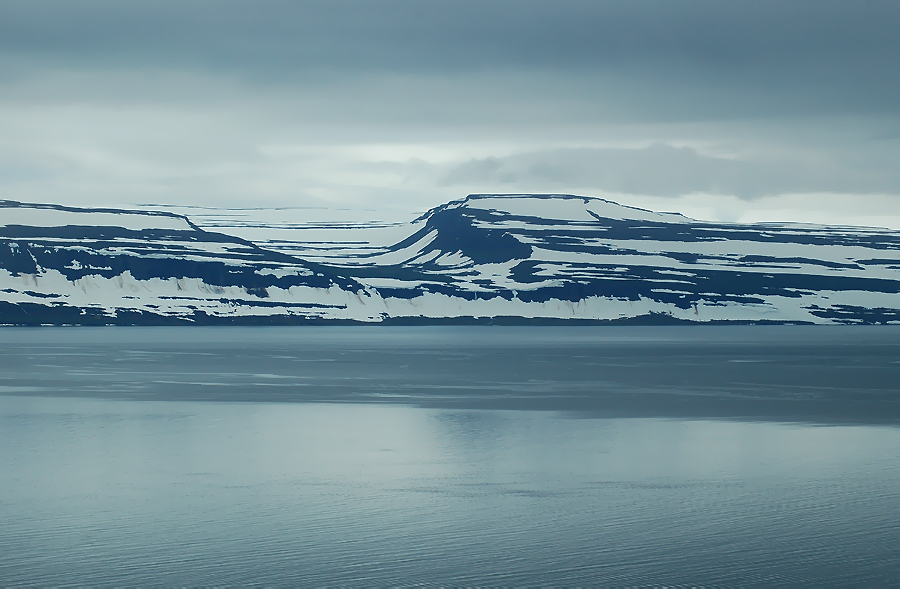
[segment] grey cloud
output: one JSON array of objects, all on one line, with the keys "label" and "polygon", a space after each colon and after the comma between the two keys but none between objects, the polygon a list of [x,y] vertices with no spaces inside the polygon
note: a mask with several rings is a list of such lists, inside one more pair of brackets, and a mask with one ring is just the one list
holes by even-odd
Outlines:
[{"label": "grey cloud", "polygon": [[[13,1],[0,2],[0,52],[7,71],[50,64],[59,67],[185,68],[231,73],[261,83],[309,83],[314,71],[380,71],[432,75],[491,69],[518,69],[568,72],[577,76],[616,76],[634,106],[687,112],[700,117],[777,112],[856,111],[893,111],[900,109],[900,85],[894,72],[900,53],[900,35],[896,35],[900,4],[880,0],[866,3],[825,0],[714,2],[704,0],[619,2],[592,0],[432,0],[384,0],[377,2],[357,0],[240,2],[233,0],[180,1],[90,0],[64,3],[47,0]],[[673,88],[675,93],[659,93],[658,88]]]},{"label": "grey cloud", "polygon": [[695,193],[731,195],[746,199],[788,193],[821,192],[872,193],[900,193],[900,173],[884,168],[874,170],[845,161],[831,160],[814,162],[797,159],[736,159],[706,156],[689,147],[675,147],[663,144],[656,144],[643,149],[566,149],[544,150],[499,158],[474,159],[456,166],[441,180],[444,186],[515,186],[517,190],[558,190],[562,187],[591,188],[605,192],[672,197]]},{"label": "grey cloud", "polygon": [[[231,0],[81,0],[77,2],[0,0],[0,197],[91,204],[102,198],[133,202],[154,199],[194,203],[325,200],[417,207],[459,197],[465,190],[615,192],[668,196],[688,193],[733,194],[746,199],[789,192],[871,193],[900,194],[898,123],[900,119],[900,36],[896,32],[900,2],[643,0],[631,1],[573,0],[270,0],[254,2]],[[714,157],[675,145],[708,145],[741,156],[738,160]],[[648,149],[554,149],[559,146],[652,144]],[[420,146],[424,155],[413,152],[371,154],[385,144]],[[530,152],[513,156],[464,160],[477,154],[508,153],[513,145]],[[294,147],[305,155],[271,155]]]},{"label": "grey cloud", "polygon": [[492,64],[589,68],[654,61],[670,65],[693,62],[724,71],[813,61],[836,69],[866,54],[876,64],[889,65],[900,45],[894,30],[900,7],[891,2],[860,3],[830,0],[715,2],[704,0],[624,2],[593,0],[433,0],[424,3],[419,0],[272,0],[250,4],[237,0],[155,0],[83,0],[73,4],[49,0],[0,2],[0,42],[6,50],[110,59],[156,55],[158,59],[216,62],[274,61],[295,66],[308,65],[414,68],[480,67]]}]

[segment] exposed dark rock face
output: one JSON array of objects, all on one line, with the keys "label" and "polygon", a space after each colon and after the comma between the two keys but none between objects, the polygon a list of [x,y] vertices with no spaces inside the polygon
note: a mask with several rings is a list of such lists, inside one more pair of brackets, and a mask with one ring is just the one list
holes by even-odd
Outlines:
[{"label": "exposed dark rock face", "polygon": [[881,229],[792,225],[746,225],[700,222],[675,214],[658,214],[598,199],[565,195],[472,196],[437,207],[410,224],[407,237],[373,255],[323,264],[263,248],[237,237],[201,230],[184,217],[169,214],[0,202],[0,323],[209,323],[286,324],[313,321],[461,322],[634,321],[649,323],[693,321],[856,323],[900,322],[900,232]]}]

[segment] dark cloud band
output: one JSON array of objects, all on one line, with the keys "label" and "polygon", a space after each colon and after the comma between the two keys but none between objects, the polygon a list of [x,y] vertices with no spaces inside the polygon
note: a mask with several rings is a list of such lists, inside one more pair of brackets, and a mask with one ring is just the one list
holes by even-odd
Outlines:
[{"label": "dark cloud band", "polygon": [[310,69],[367,70],[425,73],[498,68],[567,70],[584,75],[621,71],[629,76],[653,76],[660,85],[675,83],[772,87],[790,94],[807,88],[852,93],[860,103],[886,104],[897,97],[895,67],[900,54],[900,3],[879,1],[861,2],[817,0],[735,2],[644,0],[634,2],[502,0],[385,0],[373,2],[355,0],[238,2],[230,0],[181,1],[91,0],[67,3],[35,0],[0,2],[0,47],[8,60],[33,59],[100,67],[113,65],[171,67],[228,70],[275,80],[293,79]]}]

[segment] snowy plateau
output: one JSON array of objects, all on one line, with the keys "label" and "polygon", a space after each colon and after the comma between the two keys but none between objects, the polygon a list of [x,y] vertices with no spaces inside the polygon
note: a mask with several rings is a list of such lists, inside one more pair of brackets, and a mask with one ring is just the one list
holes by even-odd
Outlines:
[{"label": "snowy plateau", "polygon": [[733,224],[696,221],[674,213],[659,213],[623,206],[603,199],[568,195],[473,195],[432,209],[412,222],[381,226],[344,226],[204,223],[202,219],[166,211],[94,209],[0,201],[0,325],[304,324],[309,323],[682,323],[900,323],[900,232],[888,229],[787,224]]}]

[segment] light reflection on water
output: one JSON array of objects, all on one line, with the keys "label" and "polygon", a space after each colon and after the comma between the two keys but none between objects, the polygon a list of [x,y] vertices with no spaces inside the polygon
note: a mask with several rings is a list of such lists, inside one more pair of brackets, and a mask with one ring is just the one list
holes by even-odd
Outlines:
[{"label": "light reflection on water", "polygon": [[874,426],[829,426],[652,419],[576,419],[553,412],[427,409],[388,405],[239,404],[0,397],[0,475],[4,481],[0,509],[0,578],[4,583],[145,585],[294,584],[596,584],[687,583],[716,584],[826,583],[885,584],[900,571],[898,515],[900,507],[900,429]]},{"label": "light reflection on water", "polygon": [[0,329],[0,585],[438,585],[893,585],[900,576],[900,363],[900,330],[889,328],[341,328],[318,329]]}]

